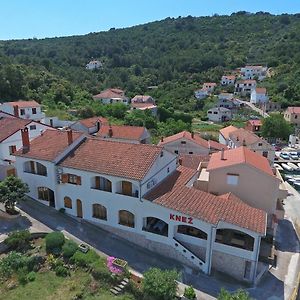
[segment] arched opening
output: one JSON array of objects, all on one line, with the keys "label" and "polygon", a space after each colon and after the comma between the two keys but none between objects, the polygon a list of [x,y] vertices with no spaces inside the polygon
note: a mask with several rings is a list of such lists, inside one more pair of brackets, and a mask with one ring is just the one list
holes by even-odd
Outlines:
[{"label": "arched opening", "polygon": [[134,220],[134,214],[128,211],[124,210],[120,210],[119,213],[119,224],[125,226],[134,228],[135,225]]},{"label": "arched opening", "polygon": [[145,218],[144,219],[144,223],[143,230],[146,231],[156,234],[164,236],[168,236],[168,224],[162,220],[154,217],[147,217]]},{"label": "arched opening", "polygon": [[92,188],[95,189],[104,191],[108,192],[112,192],[112,182],[104,177],[98,176],[96,176],[92,178]]},{"label": "arched opening", "polygon": [[136,186],[132,183],[128,181],[122,181],[118,183],[117,184],[117,189],[116,189],[118,194],[120,194],[124,195],[138,198],[139,196],[139,191],[137,186]]},{"label": "arched opening", "polygon": [[217,229],[215,242],[243,249],[250,251],[253,251],[254,243],[254,238],[251,236],[247,234],[237,230],[229,229]]},{"label": "arched opening", "polygon": [[92,207],[92,214],[93,218],[95,218],[103,220],[107,220],[107,211],[106,207],[103,206],[99,204],[93,204]]},{"label": "arched opening", "polygon": [[29,173],[43,176],[47,176],[47,167],[42,164],[38,162],[32,161],[28,161],[24,163],[24,171],[25,173]]},{"label": "arched opening", "polygon": [[37,189],[38,199],[41,200],[48,201],[50,206],[53,207],[55,207],[55,200],[54,191],[46,187],[38,187]]},{"label": "arched opening", "polygon": [[70,198],[66,196],[65,198],[64,196],[64,207],[67,208],[72,209],[72,202],[71,198]]},{"label": "arched opening", "polygon": [[207,233],[199,229],[192,226],[184,225],[179,225],[177,228],[177,232],[178,234],[182,234],[202,239],[207,240]]},{"label": "arched opening", "polygon": [[82,201],[79,199],[76,200],[77,213],[77,217],[82,218],[83,216],[82,205]]}]

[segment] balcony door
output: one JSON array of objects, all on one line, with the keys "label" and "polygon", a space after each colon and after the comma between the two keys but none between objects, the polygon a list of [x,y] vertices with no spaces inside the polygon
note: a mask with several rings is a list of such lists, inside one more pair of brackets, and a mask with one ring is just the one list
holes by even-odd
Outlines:
[{"label": "balcony door", "polygon": [[83,216],[82,207],[82,203],[80,199],[78,199],[76,200],[77,212],[77,217],[82,218]]},{"label": "balcony door", "polygon": [[122,194],[125,195],[132,196],[132,183],[127,181],[122,181]]}]

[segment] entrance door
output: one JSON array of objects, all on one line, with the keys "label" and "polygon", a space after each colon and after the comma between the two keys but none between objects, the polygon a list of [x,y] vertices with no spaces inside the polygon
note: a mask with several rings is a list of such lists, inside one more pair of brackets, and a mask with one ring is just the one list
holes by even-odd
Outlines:
[{"label": "entrance door", "polygon": [[8,169],[7,172],[7,177],[12,176],[16,176],[16,169],[14,168],[10,169]]},{"label": "entrance door", "polygon": [[48,192],[49,196],[48,194],[49,198],[49,204],[51,207],[55,207],[55,201],[54,192],[50,189],[48,189]]},{"label": "entrance door", "polygon": [[125,195],[132,196],[132,183],[127,181],[122,181],[122,194]]},{"label": "entrance door", "polygon": [[77,208],[77,217],[81,218],[83,217],[82,208],[82,203],[80,199],[78,199],[76,200]]}]

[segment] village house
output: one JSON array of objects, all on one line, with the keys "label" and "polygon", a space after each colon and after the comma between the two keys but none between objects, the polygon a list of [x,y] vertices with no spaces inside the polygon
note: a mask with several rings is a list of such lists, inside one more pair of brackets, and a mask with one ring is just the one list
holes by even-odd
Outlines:
[{"label": "village house", "polygon": [[93,134],[97,133],[102,125],[108,125],[108,121],[106,118],[102,117],[90,117],[92,118],[82,119],[78,121],[77,121],[69,126],[72,129],[78,131],[84,132],[88,134]]},{"label": "village house", "polygon": [[131,99],[131,103],[144,103],[155,104],[155,101],[151,96],[147,95],[137,95],[135,96]]},{"label": "village house", "polygon": [[31,140],[40,135],[47,129],[51,129],[51,128],[38,122],[30,120],[26,120],[12,116],[3,112],[0,112],[0,180],[2,180],[7,176],[16,174],[14,164],[15,160],[14,153],[22,147],[22,131],[23,129],[27,131],[29,140]]},{"label": "village house", "polygon": [[229,133],[229,137],[228,146],[230,148],[237,148],[242,146],[246,146],[249,149],[267,158],[272,166],[275,156],[275,151],[274,147],[265,140],[261,138],[255,134],[254,133],[242,128],[240,128],[235,131]]},{"label": "village house", "polygon": [[157,114],[157,106],[155,105],[155,101],[151,96],[143,95],[136,95],[135,97],[131,99],[131,109],[134,110],[142,110],[140,111],[150,110],[153,116],[156,116]]},{"label": "village house", "polygon": [[248,120],[245,126],[245,129],[254,133],[259,133],[261,130],[262,125],[262,121],[260,120]]},{"label": "village house", "polygon": [[257,106],[266,113],[277,111],[280,111],[281,109],[281,104],[277,102],[267,101],[269,102],[261,103]]},{"label": "village house", "polygon": [[115,125],[103,124],[105,125],[100,126],[100,129],[95,136],[99,138],[108,140],[113,141],[117,141],[129,143],[140,144],[150,144],[151,142],[151,137],[149,131],[144,127],[135,126]]},{"label": "village house", "polygon": [[208,93],[212,93],[216,87],[217,85],[216,83],[208,82],[207,83],[203,83],[203,89],[208,91]]},{"label": "village house", "polygon": [[228,121],[232,119],[232,113],[230,109],[223,107],[216,107],[209,109],[207,112],[207,116],[209,120],[209,121],[216,122],[224,122]]},{"label": "village house", "polygon": [[201,88],[203,89],[199,89],[194,92],[195,98],[199,100],[201,100],[207,97],[208,97],[209,93],[210,94],[208,90],[208,89]]},{"label": "village house", "polygon": [[256,79],[256,78],[261,81],[262,80],[266,77],[267,69],[269,68],[262,66],[244,66],[246,67],[242,67],[240,72],[242,77],[242,79],[246,80],[251,79]]},{"label": "village house", "polygon": [[219,143],[228,146],[229,140],[229,134],[232,132],[236,131],[238,128],[234,126],[230,125],[231,126],[228,126],[224,128],[220,129],[219,134]]},{"label": "village house", "polygon": [[246,95],[250,95],[253,90],[256,89],[256,84],[257,86],[256,80],[240,80],[236,82],[235,87],[235,94],[240,94],[244,96]]},{"label": "village house", "polygon": [[125,92],[123,90],[115,88],[109,88],[96,95],[94,95],[92,99],[101,101],[101,103],[105,104],[122,103],[127,105],[128,103],[129,105],[129,99],[125,96]]},{"label": "village house", "polygon": [[288,122],[294,125],[299,126],[300,124],[300,107],[289,107],[285,110],[284,115],[284,119]]},{"label": "village house", "polygon": [[93,60],[91,61],[86,65],[86,69],[88,70],[92,70],[101,68],[104,65],[99,61],[97,60]]},{"label": "village house", "polygon": [[9,102],[5,102],[0,106],[0,110],[7,113],[23,119],[30,119],[36,121],[41,121],[45,116],[45,115],[41,110],[41,105],[37,102],[33,100],[29,101],[25,101],[21,100],[19,101]]},{"label": "village house", "polygon": [[253,283],[266,267],[259,257],[261,240],[266,236],[266,213],[262,210],[248,205],[232,193],[215,195],[193,187],[198,171],[177,165],[177,156],[159,146],[113,142],[99,139],[70,131],[53,131],[47,130],[43,135],[28,143],[28,137],[24,136],[22,149],[15,153],[18,176],[29,185],[29,196],[36,201],[60,209],[64,209],[66,214],[85,220],[141,246],[182,262],[182,263],[210,275],[212,269],[219,270],[239,280]]},{"label": "village house", "polygon": [[250,99],[250,103],[257,104],[264,103],[269,101],[269,97],[268,97],[266,88],[257,88],[252,90]]},{"label": "village house", "polygon": [[221,79],[221,85],[225,86],[230,85],[234,85],[236,78],[236,76],[234,75],[223,75]]}]

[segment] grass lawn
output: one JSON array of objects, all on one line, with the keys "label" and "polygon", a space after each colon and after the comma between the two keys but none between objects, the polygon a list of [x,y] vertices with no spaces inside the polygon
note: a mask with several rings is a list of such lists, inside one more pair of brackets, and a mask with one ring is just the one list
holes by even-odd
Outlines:
[{"label": "grass lawn", "polygon": [[213,124],[198,122],[200,123],[194,123],[192,126],[193,130],[197,131],[214,132],[218,132],[224,126],[217,124]]}]

